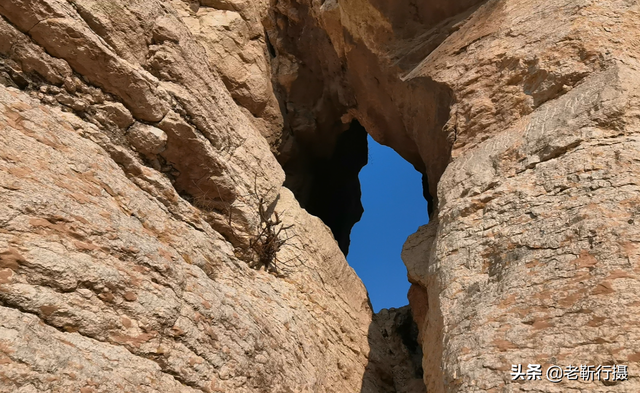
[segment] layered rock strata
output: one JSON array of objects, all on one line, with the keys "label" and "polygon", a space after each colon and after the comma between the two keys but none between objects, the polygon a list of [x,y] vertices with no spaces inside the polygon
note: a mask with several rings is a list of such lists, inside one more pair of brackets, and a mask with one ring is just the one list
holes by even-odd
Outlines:
[{"label": "layered rock strata", "polygon": [[[424,391],[415,379],[414,348],[403,341],[397,325],[405,326],[403,312],[372,316],[365,289],[344,260],[350,225],[361,213],[353,172],[344,173],[344,185],[315,200],[314,195],[339,169],[328,168],[350,155],[341,151],[341,137],[360,125],[379,142],[390,146],[422,172],[432,220],[408,240],[403,254],[413,286],[409,296],[423,354],[424,381],[429,392],[581,391],[636,392],[640,385],[638,257],[639,172],[640,5],[629,0],[479,0],[382,2],[377,0],[275,1],[223,0],[182,1],[13,0],[0,3],[0,380],[0,391],[118,391],[333,392]],[[290,243],[277,255],[294,266],[286,278],[251,269],[251,244],[261,223],[260,207],[279,212],[285,226],[293,224]],[[629,380],[613,382],[511,381],[511,364],[629,366]],[[329,223],[335,212],[326,202],[338,195],[348,202],[339,206],[345,217],[328,227],[299,206],[307,207]],[[356,173],[362,158],[348,164]],[[362,153],[362,142],[347,144]]]},{"label": "layered rock strata", "polygon": [[[181,2],[75,1],[2,1],[0,11],[0,392],[105,392],[128,391],[165,392],[337,392],[360,391],[364,379],[378,377],[365,374],[371,344],[367,336],[373,318],[365,288],[345,260],[329,229],[318,219],[307,214],[282,184],[285,175],[272,152],[277,149],[282,119],[271,90],[269,59],[262,27],[225,2],[186,4]],[[253,257],[249,246],[262,226],[260,208],[278,212],[290,239],[276,257],[292,266],[283,277],[248,267]]]}]

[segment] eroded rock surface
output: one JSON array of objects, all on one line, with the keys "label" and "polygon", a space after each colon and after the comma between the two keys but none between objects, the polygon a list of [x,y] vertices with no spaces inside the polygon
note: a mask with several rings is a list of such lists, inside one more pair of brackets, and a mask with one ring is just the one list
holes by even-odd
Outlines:
[{"label": "eroded rock surface", "polygon": [[422,359],[423,355],[418,338],[418,327],[414,321],[410,307],[406,306],[399,309],[384,309],[374,315],[373,322],[369,331],[369,340],[373,343],[383,343],[384,345],[373,345],[369,358],[369,362],[367,366],[367,372],[377,376],[377,378],[365,378],[362,391],[405,393],[426,393],[426,388],[423,379]]},{"label": "eroded rock surface", "polygon": [[[308,39],[273,44],[298,66],[298,79],[285,79],[290,87],[316,82],[338,98],[326,101],[348,113],[342,119],[356,118],[375,139],[392,147],[424,173],[433,210],[432,222],[409,239],[404,251],[410,279],[415,285],[409,294],[424,351],[425,381],[430,392],[509,391],[636,391],[639,385],[637,297],[639,262],[637,221],[638,187],[637,147],[640,19],[637,1],[550,1],[542,3],[524,0],[384,3],[377,1],[342,0],[319,3],[302,1],[277,7],[276,20],[283,19],[280,36],[302,31]],[[631,369],[628,381],[587,383],[565,380],[562,384],[511,382],[511,364],[552,366],[626,364]],[[309,113],[321,120],[320,104],[304,112],[308,105],[291,103],[303,119]],[[314,42],[322,55],[315,58],[303,49]],[[316,67],[323,72],[305,73],[303,69]]]},{"label": "eroded rock surface", "polygon": [[[607,15],[601,15],[601,4],[557,4],[535,28],[524,23],[528,15],[537,15],[534,7],[491,1],[474,13],[467,23],[429,56],[409,77],[424,75],[451,85],[459,101],[451,107],[456,137],[452,161],[438,185],[439,212],[430,225],[411,238],[404,252],[412,281],[424,288],[413,291],[412,306],[422,311],[421,334],[426,355],[430,349],[436,354],[425,356],[426,380],[431,391],[485,391],[528,388],[510,382],[510,364],[626,364],[637,370],[635,313],[638,259],[634,246],[638,237],[635,220],[638,185],[634,161],[622,153],[635,151],[637,126],[637,61],[633,49],[621,49],[637,36],[637,5],[611,1]],[[629,381],[610,386],[574,383],[535,385],[534,391],[576,390],[603,391],[635,391],[638,376],[632,375]],[[627,37],[608,35],[614,26],[629,32]],[[621,304],[615,311],[606,304]],[[525,72],[517,70],[529,62]]]},{"label": "eroded rock surface", "polygon": [[[238,0],[106,1],[88,0],[10,0],[0,4],[0,391],[41,391],[422,392],[412,351],[398,332],[407,310],[372,316],[365,289],[344,260],[350,225],[362,211],[356,197],[358,159],[343,173],[344,187],[321,187],[340,170],[331,166],[345,157],[339,140],[358,124],[380,142],[392,147],[424,174],[425,194],[432,210],[431,222],[407,240],[403,254],[413,286],[409,298],[423,354],[422,365],[427,392],[635,392],[640,389],[639,251],[640,5],[630,0],[457,0],[453,1],[303,0],[258,1]],[[252,239],[260,225],[260,203],[294,226],[290,242],[277,256],[294,266],[287,278],[250,269]],[[511,381],[511,364],[629,365],[629,380],[606,384],[566,380],[561,383]],[[302,209],[308,207],[331,224],[339,245],[325,225]],[[337,210],[346,218],[331,223]],[[336,210],[327,201],[343,200]]]},{"label": "eroded rock surface", "polygon": [[[0,4],[1,64],[0,117],[0,392],[106,392],[129,391],[162,392],[339,392],[360,391],[371,346],[366,336],[373,317],[364,287],[346,261],[327,226],[301,209],[289,191],[281,187],[285,175],[272,152],[277,146],[278,114],[269,119],[274,94],[256,90],[249,80],[243,93],[242,75],[224,76],[233,66],[212,65],[217,56],[191,25],[196,6],[185,11],[181,3],[112,1],[8,1]],[[245,251],[260,227],[259,204],[278,212],[291,238],[277,256],[291,265],[286,278],[249,268],[252,256]],[[203,25],[230,26],[238,20],[224,2],[202,3],[216,9],[205,12]],[[251,32],[232,55],[241,56],[246,45],[262,44],[263,29]],[[249,67],[267,67],[260,60],[248,60]],[[261,127],[260,118],[270,126]]]},{"label": "eroded rock surface", "polygon": [[[452,87],[458,101],[452,106],[451,121],[456,137],[452,152],[453,158],[438,184],[438,218],[406,244],[410,279],[427,290],[429,311],[420,325],[423,346],[438,353],[425,359],[426,380],[431,391],[520,391],[637,391],[639,384],[637,275],[640,268],[637,245],[640,233],[637,228],[638,177],[637,154],[639,65],[637,48],[639,7],[635,2],[612,1],[604,2],[548,2],[543,7],[529,2],[489,2],[412,72],[411,76],[427,75]],[[533,363],[547,366],[628,364],[630,379],[611,384],[565,381],[557,386],[546,381],[537,385],[513,383],[509,373],[511,365]]]}]

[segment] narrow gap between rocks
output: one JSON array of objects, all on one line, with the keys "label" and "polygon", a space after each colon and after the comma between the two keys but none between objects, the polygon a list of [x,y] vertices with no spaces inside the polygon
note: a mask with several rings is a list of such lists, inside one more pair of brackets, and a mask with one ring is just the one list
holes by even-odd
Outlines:
[{"label": "narrow gap between rocks", "polygon": [[285,183],[294,193],[303,207],[310,213],[322,219],[332,231],[342,251],[367,288],[374,313],[367,336],[371,350],[361,388],[361,392],[397,392],[398,382],[414,393],[427,392],[423,380],[422,349],[418,341],[419,332],[408,304],[407,293],[410,287],[406,268],[401,258],[402,248],[408,236],[416,232],[420,226],[428,223],[427,201],[431,201],[426,178],[395,151],[374,141],[359,122],[355,120],[336,131],[337,136],[327,149],[318,149],[318,143],[300,144],[297,154],[285,168],[288,176]]},{"label": "narrow gap between rocks", "polygon": [[427,202],[423,196],[422,175],[406,161],[390,148],[379,144],[369,137],[369,162],[362,170],[359,175],[364,213],[361,220],[356,224],[351,232],[351,247],[347,258],[351,266],[355,269],[367,288],[375,312],[388,308],[398,308],[408,304],[407,295],[410,285],[407,279],[407,270],[401,258],[402,248],[408,236],[416,232],[420,226],[428,223]]},{"label": "narrow gap between rocks", "polygon": [[[320,218],[331,230],[342,251],[367,288],[375,313],[385,308],[398,308],[408,304],[407,295],[410,284],[407,279],[407,272],[401,257],[402,248],[408,236],[416,232],[418,228],[428,222],[427,202],[430,198],[423,190],[429,189],[421,174],[395,151],[374,141],[358,121],[354,120],[336,138],[330,154],[322,156],[314,155],[310,149],[304,149],[307,153],[292,161],[294,168],[289,167],[286,185],[293,190],[302,206],[310,213]],[[299,171],[302,162],[305,168],[302,177]]]}]

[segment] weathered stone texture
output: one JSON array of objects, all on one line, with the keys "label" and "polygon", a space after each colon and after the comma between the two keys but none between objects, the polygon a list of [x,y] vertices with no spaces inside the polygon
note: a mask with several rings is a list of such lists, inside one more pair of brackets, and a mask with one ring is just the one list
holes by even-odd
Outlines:
[{"label": "weathered stone texture", "polygon": [[[255,1],[243,0],[102,1],[94,0],[9,0],[0,5],[0,391],[299,392],[419,392],[425,389],[411,373],[413,353],[395,332],[406,311],[372,314],[364,287],[348,265],[326,225],[303,210],[317,184],[312,168],[337,153],[340,135],[360,124],[377,140],[393,148],[425,175],[426,195],[433,211],[430,223],[408,239],[403,254],[413,286],[408,296],[423,352],[424,379],[428,392],[637,392],[640,388],[639,208],[640,204],[640,5],[634,0],[456,0],[452,1],[306,0]],[[558,384],[510,381],[510,367],[515,364],[627,364],[630,380],[610,385],[569,381]],[[259,203],[280,213],[295,235],[277,257],[294,265],[288,278],[249,269],[251,237],[260,225]]]},{"label": "weathered stone texture", "polygon": [[369,340],[373,343],[380,343],[384,345],[372,345],[372,349],[369,355],[369,362],[367,366],[368,373],[376,375],[378,378],[364,378],[362,391],[406,393],[426,393],[426,388],[423,381],[422,356],[423,354],[418,339],[418,327],[414,321],[410,307],[406,306],[399,309],[384,309],[374,315],[373,322],[369,331]]},{"label": "weathered stone texture", "polygon": [[[419,326],[424,353],[425,381],[430,392],[513,391],[638,391],[638,275],[637,227],[638,177],[637,157],[640,9],[636,0],[531,2],[526,0],[427,2],[402,2],[391,5],[378,1],[343,0],[322,2],[303,1],[277,9],[290,22],[280,29],[285,33],[302,20],[313,38],[275,46],[308,68],[310,55],[302,50],[312,42],[331,42],[329,54],[322,46],[316,66],[322,67],[325,87],[331,77],[344,111],[358,120],[375,139],[392,147],[427,175],[434,213],[430,224],[408,240],[404,256],[414,287],[409,295]],[[602,383],[514,383],[509,376],[511,364],[575,365],[627,364],[632,372],[628,381],[606,386]],[[299,71],[297,78],[286,79],[289,87],[311,79]]]},{"label": "weathered stone texture", "polygon": [[271,80],[271,58],[262,21],[266,16],[269,8],[268,2],[264,1],[233,0],[229,1],[200,1],[200,4],[188,4],[181,0],[174,0],[172,3],[183,21],[200,44],[204,46],[211,65],[219,74],[222,80],[234,99],[243,111],[273,147],[275,154],[279,151],[278,147],[283,143],[282,138],[283,118]]},{"label": "weathered stone texture", "polygon": [[[640,269],[637,218],[640,192],[638,154],[640,64],[638,60],[639,8],[636,2],[614,1],[488,2],[475,12],[466,23],[412,71],[408,78],[428,76],[451,87],[455,98],[449,123],[455,134],[451,160],[438,185],[438,211],[432,222],[407,241],[404,255],[412,281],[426,290],[427,298],[411,300],[419,307],[426,303],[429,311],[418,321],[425,353],[434,352],[424,358],[425,376],[429,391],[633,392],[639,389],[638,273]],[[602,382],[590,383],[566,380],[560,384],[510,381],[511,364],[565,365],[628,364],[630,379],[606,387]]]},{"label": "weathered stone texture", "polygon": [[[510,383],[510,364],[573,365],[628,364],[631,371],[630,380],[608,388],[600,383],[588,387],[589,391],[614,391],[629,392],[637,390],[639,329],[637,288],[639,232],[636,223],[639,203],[638,162],[634,158],[638,153],[637,90],[637,74],[621,65],[588,77],[567,94],[543,105],[525,121],[483,143],[451,164],[442,178],[438,233],[428,252],[427,276],[434,275],[439,282],[438,309],[428,311],[442,316],[429,316],[422,333],[426,346],[431,340],[444,339],[447,343],[443,351],[445,391],[497,390],[506,385],[513,391],[521,388]],[[586,388],[583,383],[563,383],[557,387],[547,382],[533,391],[580,390]],[[439,321],[430,329],[430,318],[442,318],[443,332],[437,334]],[[426,282],[423,277],[413,277],[419,283]],[[437,371],[432,380],[442,380]]]},{"label": "weathered stone texture", "polygon": [[148,391],[356,391],[361,382],[368,351],[367,331],[371,316],[366,293],[326,228],[318,219],[308,216],[283,188],[276,210],[284,212],[285,224],[295,223],[296,248],[284,249],[281,258],[304,258],[305,268],[296,269],[288,279],[279,279],[263,271],[255,271],[234,256],[233,247],[207,224],[205,215],[180,198],[168,179],[129,156],[128,176],[94,140],[105,138],[98,128],[58,109],[45,106],[16,90],[0,87],[1,152],[0,271],[0,354],[0,391],[79,391],[82,387],[99,392],[135,390]]},{"label": "weathered stone texture", "polygon": [[[6,1],[0,4],[0,205],[0,392],[104,392],[127,391],[164,392],[359,392],[364,377],[371,344],[366,339],[372,316],[365,288],[349,266],[326,225],[303,211],[289,191],[281,187],[285,175],[270,148],[271,136],[252,117],[265,116],[250,104],[273,103],[273,94],[267,94],[269,80],[261,92],[248,85],[249,102],[212,64],[217,55],[202,46],[179,6],[157,1],[41,1]],[[249,268],[245,249],[261,224],[258,211],[261,198],[268,209],[278,211],[292,238],[277,256],[293,266],[286,278]],[[258,65],[269,79],[268,59],[247,59],[248,68]],[[278,130],[278,115],[268,120],[270,130]],[[223,1],[202,4],[229,10]]]}]

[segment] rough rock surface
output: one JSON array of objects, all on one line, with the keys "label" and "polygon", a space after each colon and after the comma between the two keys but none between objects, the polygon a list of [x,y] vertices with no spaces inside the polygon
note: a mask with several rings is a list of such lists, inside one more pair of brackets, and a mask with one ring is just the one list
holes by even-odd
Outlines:
[{"label": "rough rock surface", "polygon": [[414,321],[410,307],[406,306],[400,309],[384,309],[374,315],[373,322],[369,332],[369,340],[373,343],[382,343],[387,345],[372,345],[367,371],[379,377],[363,380],[363,391],[406,393],[427,393],[423,380],[422,358],[423,354],[418,339],[418,327]]},{"label": "rough rock surface", "polygon": [[[425,194],[432,210],[431,222],[407,240],[403,254],[413,286],[408,296],[423,352],[422,364],[427,392],[635,392],[640,390],[640,297],[637,290],[640,273],[640,137],[640,5],[634,0],[474,0],[385,2],[378,0],[174,0],[170,1],[12,0],[0,5],[0,391],[32,391],[421,392],[425,387],[412,378],[416,353],[397,334],[407,311],[372,314],[365,289],[348,266],[328,227],[299,207],[310,207],[329,223],[333,210],[313,195],[340,168],[317,172],[316,167],[350,156],[341,151],[340,137],[360,123],[373,138],[395,149],[424,174]],[[252,237],[261,224],[259,204],[281,213],[285,225],[294,223],[294,236],[277,257],[294,265],[288,278],[250,269]],[[511,364],[629,365],[629,379],[612,384],[564,380],[561,384],[510,380]],[[344,186],[320,198],[330,202],[347,190],[341,210],[350,221],[360,213],[350,171]],[[332,228],[344,251],[348,221]],[[346,145],[361,152],[362,142]]]},{"label": "rough rock surface", "polygon": [[[517,1],[487,2],[455,33],[406,77],[427,76],[450,87],[456,100],[451,109],[451,128],[454,132],[453,157],[438,185],[438,213],[431,223],[408,242],[405,253],[411,280],[426,289],[428,312],[420,324],[424,349],[429,348],[434,355],[425,357],[425,377],[429,391],[552,391],[631,392],[640,389],[638,289],[640,231],[637,224],[640,195],[638,156],[640,62],[637,43],[640,38],[640,8],[637,2],[616,1],[557,1],[541,3]],[[564,381],[560,384],[512,382],[509,372],[512,364],[562,365],[629,365],[629,380],[606,386],[601,382]]]},{"label": "rough rock surface", "polygon": [[[302,210],[289,191],[281,187],[285,175],[271,151],[268,134],[255,122],[252,104],[211,65],[216,55],[208,52],[181,14],[182,8],[158,1],[6,1],[0,4],[0,82],[0,392],[104,392],[127,391],[168,392],[359,392],[364,379],[378,377],[365,373],[371,344],[367,336],[373,318],[367,295],[324,223]],[[292,238],[277,256],[292,266],[286,278],[248,267],[247,245],[260,227],[259,206],[278,211]],[[251,90],[256,102],[269,102],[263,92]],[[211,2],[221,11],[226,3]],[[269,126],[278,129],[276,118]]]},{"label": "rough rock surface", "polygon": [[[432,222],[409,239],[404,252],[410,280],[415,284],[409,294],[424,351],[425,381],[430,392],[509,391],[637,391],[640,385],[638,299],[638,178],[638,85],[640,81],[640,7],[636,1],[557,0],[544,2],[512,0],[386,3],[374,0],[343,0],[339,1],[281,3],[274,13],[282,40],[273,45],[297,66],[298,74],[285,80],[291,91],[314,82],[335,97],[307,104],[290,94],[291,107],[298,110],[298,125],[310,113],[320,125],[328,106],[338,111],[340,120],[355,117],[375,139],[394,148],[426,175],[427,195],[432,202]],[[629,380],[610,384],[565,380],[562,384],[513,382],[509,373],[512,364],[568,365],[629,365]],[[316,57],[305,50],[312,42],[319,49]],[[299,41],[287,40],[287,36],[302,36]]]},{"label": "rough rock surface", "polygon": [[210,63],[220,76],[225,85],[242,110],[274,148],[274,153],[278,152],[278,147],[282,142],[283,117],[271,81],[271,58],[262,21],[266,16],[270,5],[266,0],[203,0],[199,2],[187,2],[180,0],[174,0],[170,3],[175,7],[181,19],[189,29],[197,41],[204,46]]}]

